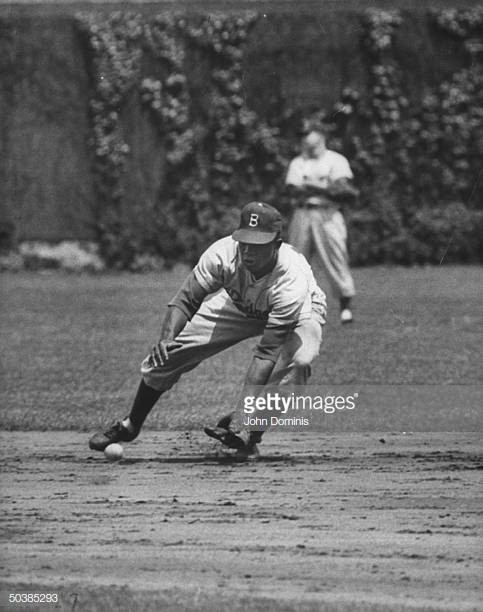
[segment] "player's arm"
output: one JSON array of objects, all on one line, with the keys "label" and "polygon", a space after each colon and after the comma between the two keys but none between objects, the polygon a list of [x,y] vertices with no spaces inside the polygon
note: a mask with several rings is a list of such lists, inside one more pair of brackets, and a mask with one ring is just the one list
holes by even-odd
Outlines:
[{"label": "player's arm", "polygon": [[238,413],[243,407],[244,398],[248,390],[251,394],[254,387],[262,387],[268,383],[282,346],[292,326],[286,325],[287,326],[270,327],[266,327],[262,337],[255,351],[255,353],[246,373],[245,380],[237,409]]},{"label": "player's arm", "polygon": [[324,195],[338,202],[341,201],[345,201],[356,198],[359,194],[359,190],[352,184],[349,178],[344,177],[333,181],[330,181],[326,187],[310,184],[307,185],[307,190],[314,195]]},{"label": "player's arm", "polygon": [[271,301],[271,308],[263,334],[256,348],[252,362],[247,373],[245,385],[263,385],[267,383],[284,343],[297,321],[308,290],[306,278],[294,274],[292,277],[284,279],[273,290]]},{"label": "player's arm", "polygon": [[242,391],[237,408],[238,413],[242,409],[245,395],[253,392],[253,387],[261,387],[267,384],[270,378],[282,346],[292,326],[290,325],[284,325],[286,326],[266,327],[247,371]]},{"label": "player's arm", "polygon": [[359,190],[353,185],[350,179],[344,177],[331,182],[329,184],[327,188],[328,194],[331,198],[337,201],[345,201],[357,198],[359,194]]},{"label": "player's arm", "polygon": [[163,365],[169,358],[169,351],[179,347],[181,345],[175,339],[184,328],[186,324],[194,315],[197,312],[208,292],[205,290],[197,280],[193,271],[192,271],[185,280],[175,296],[170,302],[165,316],[162,323],[158,342],[152,349],[151,356],[156,365]]},{"label": "player's arm", "polygon": [[296,198],[301,196],[302,195],[307,195],[308,191],[309,191],[305,185],[304,185],[285,184],[285,193],[291,198]]},{"label": "player's arm", "polygon": [[274,367],[274,362],[254,356],[247,372],[245,380],[244,387],[259,386],[263,386],[268,382]]},{"label": "player's arm", "polygon": [[266,384],[270,377],[280,352],[282,346],[292,326],[290,325],[284,325],[286,326],[266,327],[263,335],[257,347],[253,358],[246,375],[245,382],[245,386],[261,386]]},{"label": "player's arm", "polygon": [[244,388],[238,409],[242,408],[242,403],[248,389],[252,392],[254,387],[260,387],[266,385],[269,380],[284,344],[297,321],[308,289],[307,282],[304,277],[297,275],[290,278],[284,279],[278,286],[273,288],[270,313],[262,336],[256,348],[245,378]]}]

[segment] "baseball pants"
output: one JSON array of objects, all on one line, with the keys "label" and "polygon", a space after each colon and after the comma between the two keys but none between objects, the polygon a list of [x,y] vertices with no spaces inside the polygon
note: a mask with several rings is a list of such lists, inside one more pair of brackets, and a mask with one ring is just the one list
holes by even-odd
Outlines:
[{"label": "baseball pants", "polygon": [[[238,309],[223,289],[204,300],[198,311],[176,338],[177,342],[181,343],[180,347],[170,351],[170,359],[165,365],[153,368],[149,362],[149,356],[141,364],[141,371],[145,384],[160,391],[166,391],[174,385],[182,374],[193,369],[204,360],[245,339],[262,335],[265,322],[247,317]],[[312,317],[300,320],[290,332],[283,345],[268,384],[305,384],[310,376],[310,365],[319,353],[322,337],[322,326],[325,322],[325,311],[317,304],[313,304]]]},{"label": "baseball pants", "polygon": [[336,298],[344,297],[349,298],[355,295],[354,282],[349,268],[347,246],[347,231],[344,219],[340,211],[333,207],[296,208],[290,224],[288,241],[308,259],[312,253],[313,246],[320,258]]}]

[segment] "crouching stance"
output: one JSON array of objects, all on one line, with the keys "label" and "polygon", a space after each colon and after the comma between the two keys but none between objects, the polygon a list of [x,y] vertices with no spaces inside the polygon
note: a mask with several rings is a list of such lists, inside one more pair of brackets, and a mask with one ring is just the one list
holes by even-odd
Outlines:
[{"label": "crouching stance", "polygon": [[[319,353],[326,310],[325,295],[317,285],[310,267],[305,258],[292,247],[281,240],[282,217],[276,209],[262,202],[252,202],[242,209],[240,227],[233,234],[217,241],[208,248],[169,304],[157,343],[141,365],[142,378],[129,415],[103,432],[95,434],[89,441],[90,449],[102,451],[110,443],[130,441],[137,437],[146,418],[160,396],[177,382],[181,375],[193,369],[202,361],[247,338],[261,336],[249,365],[245,380],[245,387],[272,385],[305,384],[310,374],[311,363]],[[213,428],[205,427],[205,432],[230,447],[247,454],[255,453],[263,432],[253,431],[240,435],[230,429],[230,417],[225,417]]]}]

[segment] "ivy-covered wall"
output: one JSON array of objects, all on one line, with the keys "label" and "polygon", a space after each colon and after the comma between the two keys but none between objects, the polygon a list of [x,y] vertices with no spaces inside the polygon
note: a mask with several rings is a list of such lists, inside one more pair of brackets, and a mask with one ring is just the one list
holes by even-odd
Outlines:
[{"label": "ivy-covered wall", "polygon": [[80,13],[70,16],[0,18],[0,127],[1,133],[0,170],[1,240],[88,238],[97,240],[110,266],[135,269],[148,259],[193,261],[209,242],[232,229],[242,204],[253,198],[263,199],[288,212],[283,193],[283,178],[289,159],[296,153],[302,121],[313,116],[332,127],[331,146],[348,155],[362,196],[347,212],[353,263],[383,263],[466,262],[483,260],[483,190],[481,179],[483,152],[483,9],[423,11],[337,11],[321,15],[250,12],[197,14]]}]

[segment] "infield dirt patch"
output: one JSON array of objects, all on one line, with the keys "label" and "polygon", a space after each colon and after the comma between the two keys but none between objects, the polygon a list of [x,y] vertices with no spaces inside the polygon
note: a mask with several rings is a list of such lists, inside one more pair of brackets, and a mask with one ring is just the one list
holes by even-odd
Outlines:
[{"label": "infield dirt patch", "polygon": [[119,463],[110,463],[87,448],[87,435],[70,432],[5,432],[1,433],[2,479],[2,610],[36,609],[33,605],[8,604],[9,593],[34,592],[59,593],[59,604],[38,606],[42,610],[328,610],[332,611],[437,610],[481,610],[482,456],[477,434],[345,435],[287,434],[266,435],[260,461],[239,463],[219,454],[219,448],[197,432],[145,432],[136,443],[125,446],[125,456]]}]

